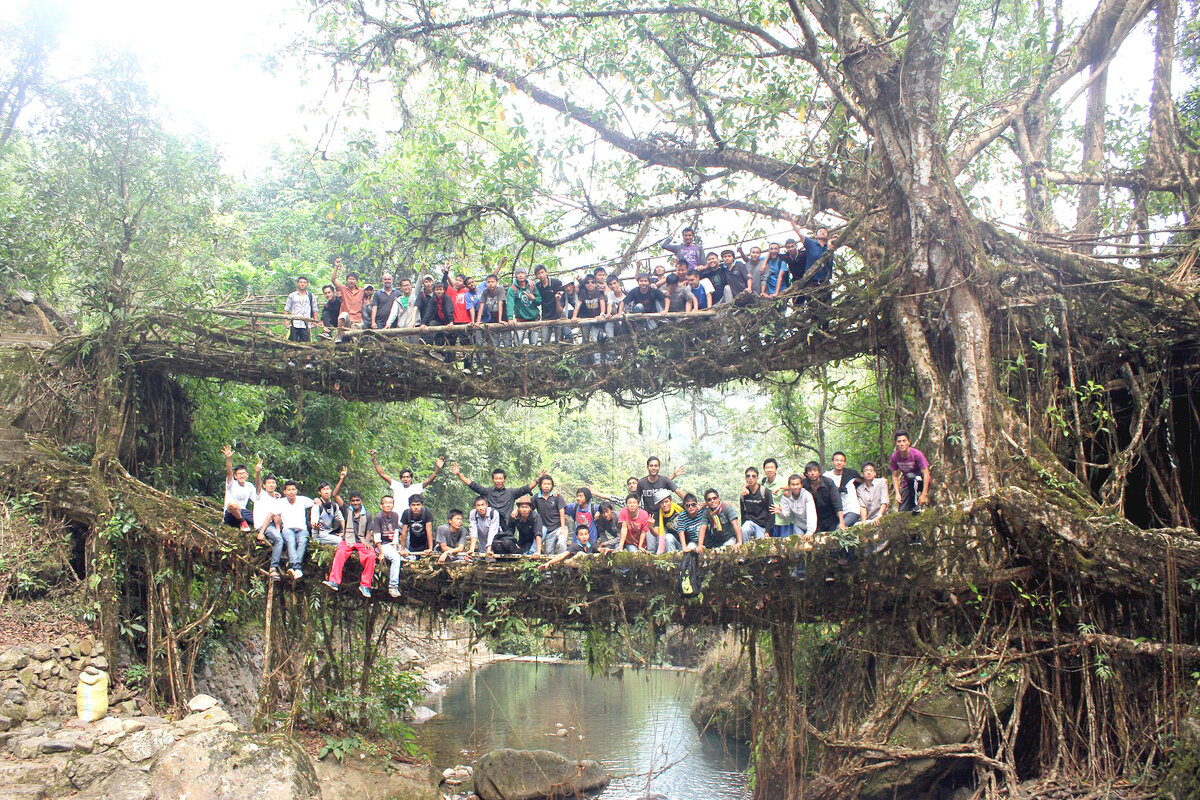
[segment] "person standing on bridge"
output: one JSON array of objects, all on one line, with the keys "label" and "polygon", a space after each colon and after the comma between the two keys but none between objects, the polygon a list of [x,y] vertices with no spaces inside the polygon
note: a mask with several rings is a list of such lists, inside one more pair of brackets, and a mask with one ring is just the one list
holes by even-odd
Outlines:
[{"label": "person standing on bridge", "polygon": [[[539,264],[535,266],[534,272],[541,310],[541,317],[543,321],[562,319],[564,315],[561,303],[561,297],[564,286],[562,281],[549,275],[548,270],[544,264]],[[543,345],[550,343],[552,333],[556,333],[561,342],[563,331],[556,326],[548,326],[539,330],[539,343]]]},{"label": "person standing on bridge", "polygon": [[640,506],[649,513],[657,512],[658,506],[656,494],[661,488],[677,494],[682,499],[685,493],[675,484],[674,479],[684,474],[684,468],[680,466],[675,468],[669,478],[660,475],[661,461],[657,456],[652,456],[647,459],[647,475],[638,480],[636,493],[640,499]]},{"label": "person standing on bridge", "polygon": [[928,502],[928,493],[931,480],[930,464],[924,454],[919,450],[912,446],[907,431],[901,430],[895,433],[894,440],[896,449],[890,457],[889,468],[892,474],[893,486],[899,500],[899,511],[921,512]]},{"label": "person standing on bridge", "polygon": [[817,532],[842,531],[846,530],[841,503],[841,493],[834,481],[821,475],[820,466],[815,460],[806,465],[803,485],[813,497],[817,515]]},{"label": "person standing on bridge", "polygon": [[364,327],[362,311],[364,304],[365,289],[358,285],[359,275],[352,271],[347,274],[346,283],[342,284],[338,279],[338,273],[342,266],[342,259],[338,256],[335,260],[330,282],[339,293],[341,301],[341,308],[338,319],[338,334],[339,340],[348,328],[362,329]]},{"label": "person standing on bridge", "polygon": [[836,484],[839,490],[844,523],[847,528],[851,527],[857,523],[861,518],[855,482],[861,477],[858,472],[846,466],[846,458],[845,453],[838,451],[833,454],[832,459],[833,468],[824,473],[824,477],[828,478]]},{"label": "person standing on bridge", "polygon": [[561,493],[555,489],[554,479],[549,475],[542,475],[538,482],[538,491],[534,498],[535,507],[539,518],[544,529],[543,542],[545,553],[551,555],[563,552],[569,537],[565,509],[566,503]]},{"label": "person standing on bridge", "polygon": [[505,470],[497,468],[492,471],[492,486],[485,487],[462,474],[457,462],[451,462],[450,471],[472,491],[486,500],[488,506],[499,513],[502,530],[512,531],[512,518],[514,514],[514,505],[516,498],[529,494],[534,490],[545,473],[541,473],[533,482],[516,487],[507,487]]},{"label": "person standing on bridge", "polygon": [[289,341],[300,342],[311,342],[311,324],[318,324],[317,303],[315,296],[309,289],[309,279],[302,275],[297,278],[295,291],[289,294],[286,299],[284,313],[293,317],[289,325]]},{"label": "person standing on bridge", "polygon": [[705,263],[705,252],[698,240],[694,229],[690,227],[685,227],[682,232],[683,244],[672,244],[673,234],[669,235],[658,244],[662,249],[672,253],[678,258],[684,261],[690,268],[698,268]]},{"label": "person standing on bridge", "polygon": [[[541,295],[529,279],[527,270],[522,267],[517,267],[514,274],[514,281],[509,287],[507,293],[507,303],[510,310],[509,326],[515,326],[515,322],[529,322],[536,321],[539,317],[540,312]],[[519,331],[514,334],[514,344],[519,344],[523,342],[534,343],[532,336],[528,336],[529,331]]]},{"label": "person standing on bridge", "polygon": [[401,296],[401,291],[393,286],[393,275],[389,272],[384,272],[382,276],[382,287],[374,292],[369,301],[369,322],[367,327],[378,329],[383,329],[389,326],[389,320],[395,318],[392,314],[393,308]]},{"label": "person standing on bridge", "polygon": [[393,498],[402,508],[407,508],[409,499],[415,494],[422,493],[430,486],[439,473],[445,462],[444,457],[438,457],[434,463],[434,468],[430,475],[422,481],[417,482],[412,470],[405,468],[400,471],[398,481],[391,478],[384,472],[376,460],[377,450],[371,449],[369,454],[372,464],[380,478],[389,485]]},{"label": "person standing on bridge", "polygon": [[[782,536],[799,535],[805,541],[811,541],[812,535],[817,529],[817,512],[812,495],[803,485],[803,477],[798,474],[792,474],[788,479],[786,487],[777,497],[777,502],[772,508],[777,520],[777,530],[781,527],[786,531]],[[782,527],[778,520],[784,520]]]}]

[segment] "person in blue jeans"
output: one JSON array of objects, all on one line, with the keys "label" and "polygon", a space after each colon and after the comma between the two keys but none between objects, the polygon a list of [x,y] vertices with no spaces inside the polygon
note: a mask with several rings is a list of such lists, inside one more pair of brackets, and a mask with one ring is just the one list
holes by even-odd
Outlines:
[{"label": "person in blue jeans", "polygon": [[277,506],[282,526],[282,538],[287,550],[290,575],[295,582],[303,578],[302,565],[309,537],[308,518],[308,511],[313,505],[313,499],[298,494],[298,486],[295,481],[288,480],[284,483],[283,497]]},{"label": "person in blue jeans", "polygon": [[255,484],[258,492],[254,500],[253,513],[254,526],[257,533],[256,538],[261,543],[269,543],[272,548],[270,563],[270,576],[272,580],[278,580],[282,577],[279,568],[282,560],[283,542],[281,531],[281,523],[277,508],[278,503],[282,502],[277,493],[277,479],[272,476],[262,479],[263,462],[260,457],[256,465]]}]

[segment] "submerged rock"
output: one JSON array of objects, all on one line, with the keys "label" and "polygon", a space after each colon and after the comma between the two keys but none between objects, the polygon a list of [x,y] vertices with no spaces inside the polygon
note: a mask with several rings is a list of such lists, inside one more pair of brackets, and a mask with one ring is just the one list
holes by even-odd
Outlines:
[{"label": "submerged rock", "polygon": [[480,758],[474,769],[474,788],[480,800],[537,800],[595,793],[606,787],[611,779],[601,764],[593,760],[571,761],[557,753],[544,750],[524,750],[500,749],[488,753]]}]

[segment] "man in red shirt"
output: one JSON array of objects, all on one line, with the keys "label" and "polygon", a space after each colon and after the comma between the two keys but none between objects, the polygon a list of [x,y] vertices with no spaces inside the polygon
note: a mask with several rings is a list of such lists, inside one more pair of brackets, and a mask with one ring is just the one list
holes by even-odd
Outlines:
[{"label": "man in red shirt", "polygon": [[626,498],[625,507],[618,515],[618,523],[620,527],[620,536],[618,548],[630,551],[646,551],[646,537],[650,527],[650,517],[646,510],[640,507],[640,499],[638,495],[630,493]]},{"label": "man in red shirt", "polygon": [[[465,326],[473,323],[473,312],[467,308],[467,296],[469,291],[461,274],[451,276],[447,268],[443,281],[446,285],[446,293],[451,298],[453,305],[453,322],[455,326]],[[451,334],[449,338],[449,344],[470,344],[470,336],[464,332],[459,334]]]},{"label": "man in red shirt", "polygon": [[362,313],[365,289],[358,285],[358,274],[352,271],[347,274],[346,283],[342,284],[338,279],[338,273],[342,265],[341,257],[336,257],[330,282],[340,294],[341,300],[341,311],[338,318],[339,339],[347,328],[363,329],[364,325]]}]

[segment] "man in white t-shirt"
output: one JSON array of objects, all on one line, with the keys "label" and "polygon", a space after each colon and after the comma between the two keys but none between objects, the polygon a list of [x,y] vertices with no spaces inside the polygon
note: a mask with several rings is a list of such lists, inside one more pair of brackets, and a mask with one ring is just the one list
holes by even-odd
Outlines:
[{"label": "man in white t-shirt", "polygon": [[279,580],[281,576],[279,569],[282,557],[283,541],[281,532],[282,526],[277,506],[280,499],[277,492],[277,479],[272,476],[262,479],[263,462],[260,457],[256,465],[255,482],[258,493],[254,500],[253,517],[257,541],[270,543],[272,547],[270,566],[270,576],[272,580]]},{"label": "man in white t-shirt", "polygon": [[306,550],[309,536],[308,513],[314,503],[312,499],[298,494],[298,485],[290,480],[284,483],[283,497],[276,506],[283,527],[282,534],[284,543],[287,548],[290,575],[295,582],[303,577],[301,566]]},{"label": "man in white t-shirt", "polygon": [[226,481],[224,497],[224,523],[247,532],[252,531],[253,516],[250,510],[250,504],[255,495],[255,486],[249,482],[249,473],[245,464],[239,464],[235,467],[232,462],[232,447],[227,445],[223,448],[226,464]]},{"label": "man in white t-shirt", "polygon": [[438,457],[435,461],[433,472],[424,481],[417,481],[412,471],[406,468],[400,471],[399,480],[393,479],[384,472],[377,462],[376,458],[377,450],[370,450],[369,454],[373,465],[380,478],[389,485],[395,508],[408,509],[410,498],[416,494],[423,494],[424,490],[432,483],[445,463],[444,457]]},{"label": "man in white t-shirt", "polygon": [[848,528],[857,523],[861,517],[855,481],[861,477],[856,470],[846,467],[846,455],[840,451],[835,453],[832,458],[833,468],[824,473],[824,477],[828,478],[836,484],[840,493],[844,524]]}]

